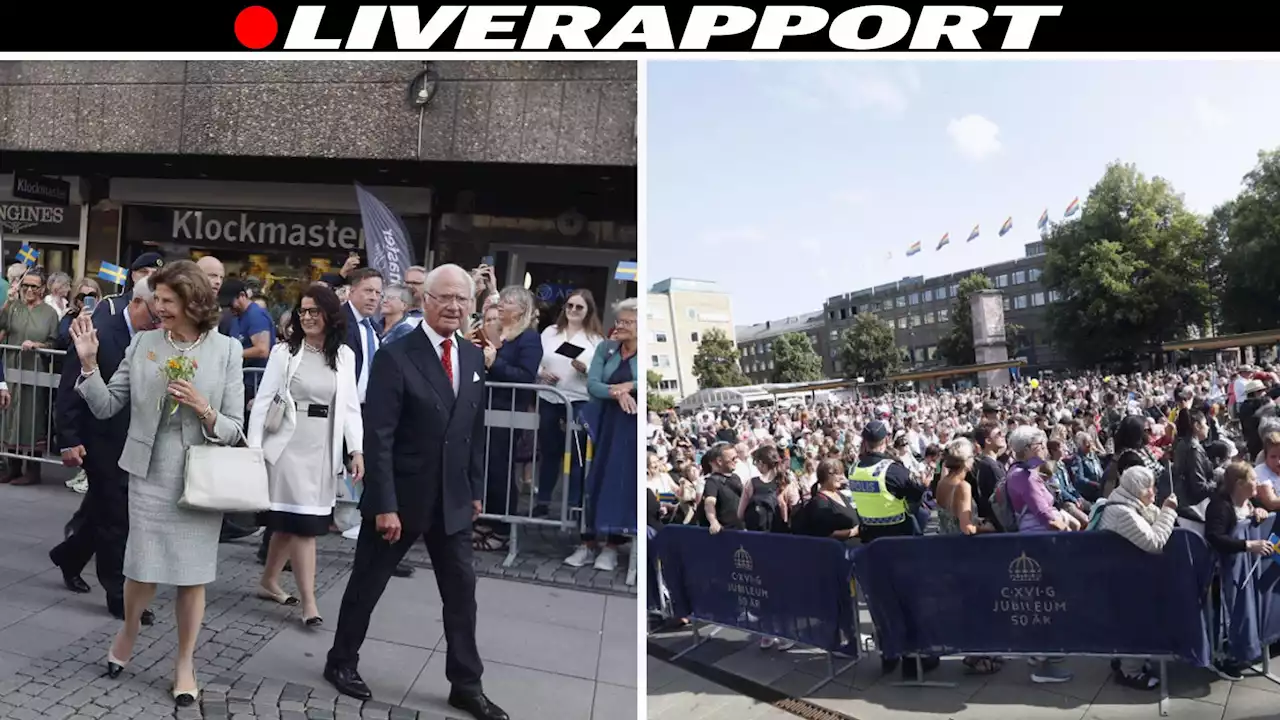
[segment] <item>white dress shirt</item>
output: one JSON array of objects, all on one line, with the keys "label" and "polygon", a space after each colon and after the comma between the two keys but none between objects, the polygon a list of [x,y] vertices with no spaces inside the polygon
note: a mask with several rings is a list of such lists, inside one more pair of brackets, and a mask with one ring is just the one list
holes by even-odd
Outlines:
[{"label": "white dress shirt", "polygon": [[[586,373],[579,373],[573,366],[571,359],[555,351],[566,342],[585,349],[577,359],[589,368],[595,351],[602,339],[590,336],[583,330],[569,337],[555,325],[551,325],[542,332],[541,339],[543,350],[542,369],[558,377],[558,382],[553,386],[562,391],[572,402],[589,401]],[[560,396],[550,393],[543,393],[541,397],[543,401],[555,404],[563,404]]]},{"label": "white dress shirt", "polygon": [[361,405],[365,403],[367,387],[373,357],[376,353],[380,346],[377,329],[365,325],[366,321],[371,324],[371,318],[364,317],[361,313],[352,303],[348,302],[348,305],[357,321],[357,334],[361,341],[363,361],[357,380],[358,399]]},{"label": "white dress shirt", "polygon": [[[458,341],[456,335],[450,335],[453,339],[450,349],[450,366],[452,370],[452,387],[456,397],[460,387],[460,375]],[[438,358],[443,362],[443,345],[446,337],[437,332],[428,324],[424,321],[419,325],[430,340]]]}]

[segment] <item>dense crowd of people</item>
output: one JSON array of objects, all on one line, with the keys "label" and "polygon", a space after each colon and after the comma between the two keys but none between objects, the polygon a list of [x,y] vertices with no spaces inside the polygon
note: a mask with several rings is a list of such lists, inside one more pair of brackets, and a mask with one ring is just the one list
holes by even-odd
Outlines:
[{"label": "dense crowd of people", "polygon": [[[1112,531],[1146,552],[1159,553],[1177,525],[1199,533],[1219,553],[1271,554],[1268,541],[1240,541],[1234,533],[1239,522],[1259,523],[1280,506],[1280,377],[1268,366],[1241,365],[1108,376],[1093,374],[1015,382],[1000,387],[900,393],[881,397],[849,397],[788,407],[724,407],[649,415],[647,430],[647,521],[652,535],[671,523],[703,525],[713,534],[726,529],[831,537],[853,545],[884,537],[936,534],[969,535],[996,532]],[[1156,689],[1160,680],[1141,659],[1114,661],[1116,682],[1138,689]],[[1040,683],[1069,682],[1073,677],[1056,658],[1035,658],[1030,679]],[[905,678],[938,667],[937,657],[908,662],[883,657],[885,673],[900,667]],[[1221,654],[1213,664],[1220,676],[1238,681],[1245,659]],[[1000,657],[967,657],[963,662],[971,672],[998,673],[1003,663]],[[660,598],[650,593],[653,622],[680,624],[680,618],[662,618]],[[792,641],[762,636],[760,648],[790,649]]]}]

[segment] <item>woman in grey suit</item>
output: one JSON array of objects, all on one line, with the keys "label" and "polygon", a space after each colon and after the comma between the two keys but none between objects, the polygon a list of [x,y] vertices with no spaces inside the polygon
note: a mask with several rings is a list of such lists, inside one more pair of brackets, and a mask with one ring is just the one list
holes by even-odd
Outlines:
[{"label": "woman in grey suit", "polygon": [[[109,677],[118,677],[129,660],[141,627],[141,614],[154,598],[157,583],[177,586],[178,641],[173,696],[179,707],[195,704],[199,694],[194,665],[195,642],[202,623],[205,603],[204,586],[215,578],[222,514],[178,508],[183,489],[186,447],[208,443],[234,445],[242,436],[244,397],[241,346],[232,339],[216,332],[220,309],[208,279],[193,261],[178,261],[161,268],[150,278],[160,329],[136,333],[116,374],[105,384],[97,371],[97,336],[90,319],[84,315],[72,324],[71,335],[84,370],[76,388],[96,418],[111,418],[128,406],[130,415],[128,437],[118,464],[129,473],[129,534],[124,563],[125,620],[107,656]],[[171,380],[164,370],[175,357],[193,360],[194,378]]]}]

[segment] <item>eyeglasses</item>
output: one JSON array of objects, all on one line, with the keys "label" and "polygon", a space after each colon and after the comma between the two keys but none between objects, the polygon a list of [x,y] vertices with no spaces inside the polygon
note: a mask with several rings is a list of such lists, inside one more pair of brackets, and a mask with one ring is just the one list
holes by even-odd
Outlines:
[{"label": "eyeglasses", "polygon": [[297,311],[300,318],[309,317],[318,317],[322,316],[323,312],[320,308],[301,308]]},{"label": "eyeglasses", "polygon": [[580,310],[585,311],[589,308],[584,304],[568,303],[564,306],[566,310]]},{"label": "eyeglasses", "polygon": [[617,327],[622,328],[634,328],[637,324],[635,320],[624,320],[618,319],[615,323]]},{"label": "eyeglasses", "polygon": [[452,306],[465,307],[471,299],[464,295],[438,295],[428,292],[427,296],[437,302],[447,306]]},{"label": "eyeglasses", "polygon": [[24,290],[30,290],[37,291],[43,288],[43,284],[36,284],[22,283],[21,286]]}]

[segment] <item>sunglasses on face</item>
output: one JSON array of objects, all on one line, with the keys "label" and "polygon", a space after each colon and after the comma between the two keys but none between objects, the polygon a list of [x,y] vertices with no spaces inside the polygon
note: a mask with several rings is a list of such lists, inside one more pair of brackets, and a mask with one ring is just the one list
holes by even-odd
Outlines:
[{"label": "sunglasses on face", "polygon": [[43,288],[43,284],[36,284],[22,283],[21,285],[22,289],[27,290],[38,291]]}]

